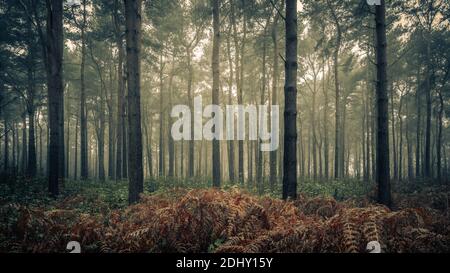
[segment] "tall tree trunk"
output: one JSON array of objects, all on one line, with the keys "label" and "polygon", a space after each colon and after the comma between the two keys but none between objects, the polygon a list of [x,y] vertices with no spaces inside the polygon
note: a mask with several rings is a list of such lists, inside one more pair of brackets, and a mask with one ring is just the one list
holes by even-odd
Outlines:
[{"label": "tall tree trunk", "polygon": [[67,128],[66,145],[66,152],[65,154],[66,158],[65,167],[65,177],[66,179],[69,178],[69,173],[70,155],[70,114],[68,113],[66,113],[68,117],[67,120]]},{"label": "tall tree trunk", "polygon": [[105,158],[104,154],[105,140],[105,115],[104,94],[103,89],[105,88],[102,88],[100,99],[100,106],[99,121],[99,125],[98,144],[97,142],[98,148],[98,178],[102,181],[104,181],[106,177],[105,176],[104,158]]},{"label": "tall tree trunk", "polygon": [[329,118],[328,114],[329,104],[328,89],[328,85],[326,85],[325,60],[324,58],[323,71],[323,84],[324,104],[323,117],[324,139],[323,149],[324,161],[324,170],[325,180],[329,180],[329,143],[328,124],[328,118]]},{"label": "tall tree trunk", "polygon": [[421,177],[421,124],[421,114],[422,116],[421,109],[421,105],[420,74],[420,68],[419,66],[417,73],[417,80],[416,101],[417,117],[416,134],[416,167],[415,165],[416,171],[416,177]]},{"label": "tall tree trunk", "polygon": [[[244,64],[244,55],[247,27],[245,13],[243,15],[243,35],[240,48],[238,45],[238,39],[236,18],[234,1],[231,1],[231,20],[233,29],[233,33],[235,50],[235,63],[236,67],[235,71],[236,75],[237,90],[238,104],[241,105],[243,104],[243,86]],[[244,182],[244,140],[238,140],[238,177],[241,184],[245,183]],[[238,58],[240,54],[240,59]]]},{"label": "tall tree trunk", "polygon": [[[43,136],[42,132],[43,130],[40,122],[39,121],[39,117],[37,120],[37,125],[39,129],[39,176],[44,176],[43,151]],[[41,114],[38,114],[38,118],[40,115]]]},{"label": "tall tree trunk", "polygon": [[[220,4],[220,0],[213,0],[213,32],[214,36],[213,41],[212,68],[213,79],[212,90],[212,105],[219,105],[219,97],[220,75],[220,62],[219,58],[220,50],[220,9],[219,11]],[[220,167],[220,144],[218,139],[214,138],[212,141],[212,147],[213,185],[215,187],[220,187],[221,180]],[[219,130],[217,127],[215,130]]]},{"label": "tall tree trunk", "polygon": [[141,110],[140,107],[140,79],[141,71],[140,67],[141,57],[141,16],[142,0],[124,0],[125,6],[126,28],[127,60],[127,78],[128,94],[127,98],[128,120],[128,144],[129,190],[129,204],[139,202],[139,194],[143,192],[143,177],[142,154]]},{"label": "tall tree trunk", "polygon": [[[192,92],[193,72],[193,68],[191,63],[192,61],[192,54],[191,49],[187,50],[188,72],[188,94],[189,106],[192,111],[193,111],[193,96]],[[195,146],[194,137],[194,131],[195,130],[191,129],[191,136],[189,141],[188,142],[189,155],[188,156],[188,176],[193,178],[194,174],[195,165],[194,156],[195,154],[194,150]],[[194,128],[194,119],[191,118],[191,125],[190,123],[191,128]]]},{"label": "tall tree trunk", "polygon": [[377,178],[376,180],[378,184],[378,202],[389,207],[391,206],[391,192],[390,183],[389,160],[388,108],[387,79],[387,44],[386,40],[385,1],[381,0],[381,5],[376,5],[376,16],[375,20],[376,24],[376,36],[377,80],[377,148],[377,153],[376,157],[377,163]]},{"label": "tall tree trunk", "polygon": [[35,58],[34,42],[32,39],[33,35],[32,30],[32,23],[29,19],[27,23],[28,31],[28,40],[27,71],[28,84],[27,93],[27,109],[29,121],[29,126],[28,131],[29,135],[28,142],[28,152],[27,175],[31,177],[36,176],[37,169],[36,150],[35,127],[35,106],[34,102],[35,92],[35,81],[34,72],[35,68],[34,61],[35,63],[34,57]]},{"label": "tall tree trunk", "polygon": [[296,199],[297,195],[297,124],[296,120],[297,114],[297,32],[297,0],[286,0],[286,17],[285,21],[286,27],[286,46],[285,81],[284,91],[285,89],[284,134],[283,179],[283,199],[287,199],[289,198]]},{"label": "tall tree trunk", "polygon": [[[230,139],[232,140],[228,140],[228,167],[229,179],[231,183],[234,183],[235,179],[235,152],[234,145],[235,147],[234,139]],[[229,66],[230,74],[229,72],[228,91],[228,104],[232,106],[233,100],[232,100],[233,76],[233,63],[231,54],[230,33],[227,37],[227,54]],[[233,118],[233,123],[234,121],[234,116]]]},{"label": "tall tree trunk", "polygon": [[341,152],[342,148],[341,145],[342,143],[341,139],[342,135],[341,130],[341,104],[339,80],[339,53],[341,45],[341,40],[342,32],[340,24],[334,9],[327,0],[328,7],[332,14],[337,33],[336,34],[335,50],[334,51],[333,58],[335,90],[335,149],[334,172],[334,176],[336,180],[342,177],[342,172],[341,174],[343,162],[342,163]]},{"label": "tall tree trunk", "polygon": [[438,122],[438,127],[437,146],[436,144],[437,152],[437,178],[439,183],[443,183],[442,174],[442,145],[443,123],[444,103],[443,95],[441,89],[438,93],[439,97],[439,102],[438,119],[437,124]]},{"label": "tall tree trunk", "polygon": [[123,150],[124,142],[123,144],[124,136],[124,115],[125,110],[124,93],[123,64],[124,53],[123,50],[123,43],[121,27],[120,28],[119,10],[120,8],[118,0],[114,0],[114,10],[113,15],[114,27],[115,33],[116,45],[118,49],[118,66],[117,70],[118,88],[118,99],[117,103],[118,107],[117,116],[117,125],[116,130],[117,136],[116,143],[116,179],[119,180],[123,178]]},{"label": "tall tree trunk", "polygon": [[75,133],[75,143],[74,148],[75,146],[74,163],[74,180],[77,180],[78,166],[78,137],[79,119],[79,115],[76,115]]},{"label": "tall tree trunk", "polygon": [[108,89],[105,89],[106,93],[107,101],[106,100],[108,112],[108,178],[110,179],[114,179],[115,177],[114,164],[114,125],[113,108],[112,81],[112,69],[110,65],[110,79],[109,77],[110,83],[110,92],[108,92]]},{"label": "tall tree trunk", "polygon": [[[258,145],[256,145],[256,150],[258,151],[257,172],[257,178],[258,192],[261,196],[262,195],[264,191],[263,174],[263,169],[264,155],[261,149],[262,140],[259,137]],[[267,50],[266,39],[264,39],[263,44],[263,48],[262,75],[262,86],[260,96],[260,105],[264,105],[265,103],[266,85],[266,65],[267,53],[266,55]],[[269,25],[270,18],[269,18],[264,29],[264,38],[266,35],[267,29]],[[257,125],[260,126],[261,124]]]},{"label": "tall tree trunk", "polygon": [[81,60],[80,83],[81,88],[80,99],[80,139],[81,143],[80,152],[80,179],[85,180],[89,177],[88,148],[88,137],[87,118],[86,99],[85,76],[86,43],[85,33],[86,23],[86,0],[82,0],[83,12],[83,19],[81,27]]},{"label": "tall tree trunk", "polygon": [[[174,141],[171,135],[169,133],[168,138],[168,144],[169,164],[168,175],[169,177],[173,177],[174,175],[175,161],[175,152]],[[172,62],[172,66],[170,74],[168,90],[169,94],[169,109],[172,109],[172,96],[173,80],[175,72],[175,57],[173,57]],[[170,117],[168,120],[168,132],[170,132],[170,128],[172,127],[172,123]]]},{"label": "tall tree trunk", "polygon": [[391,107],[390,106],[391,114],[391,124],[392,134],[391,132],[392,138],[392,150],[393,166],[394,170],[393,171],[393,175],[394,181],[398,180],[398,152],[397,147],[395,123],[394,106],[394,91],[392,79],[390,87],[390,91]]},{"label": "tall tree trunk", "polygon": [[[431,88],[431,51],[430,30],[426,38],[427,43],[426,52],[426,84],[426,120],[425,143],[425,147],[424,170],[424,174],[425,178],[432,178],[431,167],[431,121],[432,111]],[[432,8],[432,3],[431,6]]]},{"label": "tall tree trunk", "polygon": [[[271,105],[277,105],[278,101],[278,96],[279,63],[278,34],[278,28],[279,14],[277,13],[274,20],[272,30],[272,40],[274,48],[273,51],[273,58],[272,91],[272,98]],[[270,151],[270,172],[269,176],[270,184],[270,190],[273,191],[278,180],[277,167],[277,150],[272,150],[274,151]],[[271,116],[273,115],[272,106],[271,108]],[[275,132],[277,133],[277,139],[279,136],[279,132]],[[269,121],[272,122],[272,119]]]},{"label": "tall tree trunk", "polygon": [[163,67],[164,69],[163,58],[162,54],[161,52],[160,59],[160,68],[159,72],[160,90],[160,104],[159,121],[160,119],[159,126],[159,176],[161,177],[165,175],[165,166],[164,145],[164,139],[163,141],[164,135],[164,119],[165,115],[163,103],[164,103],[163,98]]},{"label": "tall tree trunk", "polygon": [[59,195],[59,186],[63,181],[63,173],[61,173],[61,167],[65,165],[63,160],[64,152],[64,132],[60,123],[64,120],[63,103],[64,96],[63,89],[63,72],[62,68],[63,52],[63,2],[59,0],[49,0],[47,5],[46,44],[46,65],[49,109],[48,113],[49,117],[49,131],[50,135],[49,152],[49,158],[48,162],[49,166],[49,185],[48,189],[51,195],[55,197]]}]

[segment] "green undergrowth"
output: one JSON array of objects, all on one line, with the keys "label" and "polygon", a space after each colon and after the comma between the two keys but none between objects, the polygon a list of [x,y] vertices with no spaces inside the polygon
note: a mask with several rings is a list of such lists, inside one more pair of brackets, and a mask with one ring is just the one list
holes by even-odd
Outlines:
[{"label": "green undergrowth", "polygon": [[[20,177],[13,181],[0,181],[0,205],[15,203],[32,207],[43,207],[52,208],[65,199],[75,196],[83,197],[83,202],[79,202],[76,208],[84,212],[100,212],[106,209],[119,209],[128,206],[128,184],[126,180],[115,181],[111,180],[102,181],[96,180],[79,181],[66,180],[60,195],[57,200],[50,198],[47,192],[47,182],[46,178],[27,179]],[[365,182],[355,179],[332,180],[326,181],[315,181],[311,179],[299,179],[298,188],[299,193],[311,197],[331,197],[340,201],[374,196],[376,186],[371,182]],[[171,194],[174,189],[199,189],[212,187],[212,179],[204,178],[198,178],[186,179],[165,177],[156,179],[146,179],[144,186],[144,194],[159,194],[164,193]],[[276,198],[281,197],[281,182],[277,183],[272,190],[265,180],[264,190],[258,190],[256,183],[247,183],[243,185],[238,182],[231,183],[227,181],[222,183],[222,189],[229,190],[236,187],[255,195],[264,195]],[[432,183],[423,181],[393,183],[393,192],[414,193],[433,186]]]}]

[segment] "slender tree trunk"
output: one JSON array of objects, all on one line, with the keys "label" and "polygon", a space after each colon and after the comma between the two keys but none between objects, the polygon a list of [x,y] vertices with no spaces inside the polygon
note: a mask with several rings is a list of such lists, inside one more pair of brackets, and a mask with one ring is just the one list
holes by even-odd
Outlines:
[{"label": "slender tree trunk", "polygon": [[[246,35],[247,29],[245,13],[243,15],[243,37],[241,43],[241,47],[238,46],[237,25],[235,17],[235,8],[234,1],[231,1],[231,18],[233,30],[234,43],[235,47],[235,58],[236,70],[235,68],[236,76],[238,104],[241,105],[243,104],[243,86],[244,64],[244,55]],[[244,182],[244,140],[238,140],[238,175],[240,183],[243,184]],[[240,60],[238,59],[240,54]]]},{"label": "slender tree trunk", "polygon": [[23,117],[22,128],[22,148],[20,170],[21,174],[26,174],[27,170],[28,155],[27,142],[27,121],[25,116]]},{"label": "slender tree trunk", "polygon": [[386,71],[387,67],[387,44],[386,40],[385,1],[381,0],[381,5],[376,5],[376,16],[375,20],[376,24],[376,38],[377,78],[377,153],[376,157],[377,163],[377,178],[376,180],[378,184],[378,202],[389,207],[391,206],[390,171],[389,173],[389,145],[388,122],[388,107],[387,84],[387,75]]},{"label": "slender tree trunk", "polygon": [[328,6],[331,12],[336,28],[336,39],[335,48],[333,56],[334,66],[335,95],[335,150],[334,171],[334,175],[335,179],[339,179],[342,175],[341,171],[343,170],[343,164],[341,156],[341,146],[342,142],[341,139],[342,135],[341,130],[341,104],[339,80],[339,53],[341,45],[341,38],[342,32],[340,24],[334,9],[328,1]]},{"label": "slender tree trunk", "polygon": [[79,115],[76,116],[75,133],[75,145],[74,164],[74,180],[77,180],[78,166],[78,137],[79,119]]},{"label": "slender tree trunk", "polygon": [[[43,136],[42,131],[43,131],[40,121],[39,123],[39,119],[37,119],[37,125],[39,129],[39,174],[40,176],[44,176],[43,151]],[[38,116],[40,116],[39,114]]]},{"label": "slender tree trunk", "polygon": [[86,104],[85,71],[86,47],[85,29],[86,25],[86,0],[82,0],[83,12],[83,19],[81,27],[81,62],[80,83],[81,87],[80,100],[80,138],[81,142],[80,153],[80,179],[85,180],[89,177],[88,148],[88,139],[87,116]]},{"label": "slender tree trunk", "polygon": [[[169,177],[173,177],[174,175],[175,161],[175,152],[174,141],[171,135],[169,133],[168,138],[168,144],[169,162],[168,175]],[[172,66],[170,74],[168,90],[169,94],[169,109],[172,109],[172,93],[173,81],[175,70],[175,58],[173,58],[172,61]],[[170,132],[170,128],[172,127],[172,123],[170,117],[168,120],[168,132]]]},{"label": "slender tree trunk", "polygon": [[438,119],[437,124],[438,122],[438,127],[437,146],[436,144],[437,152],[437,175],[438,183],[442,184],[443,181],[442,176],[442,154],[443,124],[444,103],[442,92],[443,91],[439,91],[438,93],[439,97],[439,102]]},{"label": "slender tree trunk", "polygon": [[117,103],[118,107],[117,116],[117,125],[116,130],[117,136],[116,143],[116,179],[118,180],[122,179],[123,175],[122,171],[123,169],[123,150],[124,142],[123,144],[124,136],[124,114],[125,108],[123,71],[123,57],[124,59],[123,44],[122,33],[120,25],[119,14],[119,10],[120,8],[118,0],[114,0],[114,10],[113,15],[114,27],[115,33],[116,45],[118,49],[118,66],[117,70],[118,88],[118,99]]},{"label": "slender tree trunk", "polygon": [[[108,178],[111,179],[115,179],[114,162],[114,127],[113,106],[113,102],[112,91],[108,92],[108,89],[106,89],[107,104],[108,114]],[[113,86],[112,83],[112,70],[110,66],[110,89],[111,91]]]},{"label": "slender tree trunk", "polygon": [[[195,148],[194,135],[194,131],[195,130],[191,129],[191,136],[189,141],[188,142],[189,155],[188,156],[188,176],[193,178],[194,174],[194,170],[195,166],[194,157],[195,153],[194,148]],[[188,94],[189,106],[192,111],[193,111],[193,96],[192,92],[193,72],[193,68],[191,63],[192,59],[191,49],[187,50],[188,72]],[[194,121],[191,117],[191,125],[190,123],[191,128],[194,128]]]},{"label": "slender tree trunk", "polygon": [[297,120],[296,122],[297,114],[297,39],[297,0],[286,0],[286,17],[285,21],[286,27],[286,46],[285,83],[285,100],[284,123],[285,128],[284,133],[283,178],[283,199],[287,199],[289,198],[296,199],[297,195]]},{"label": "slender tree trunk", "polygon": [[142,0],[124,0],[125,6],[126,28],[127,60],[127,78],[128,94],[127,98],[128,110],[128,150],[129,184],[129,204],[139,202],[139,194],[143,192],[143,177],[142,154],[141,110],[140,109],[140,85],[141,39],[141,16]]},{"label": "slender tree trunk", "polygon": [[427,41],[426,53],[426,57],[425,57],[427,65],[426,68],[426,120],[425,143],[425,148],[424,169],[424,174],[425,178],[432,178],[431,167],[431,119],[432,111],[431,88],[431,46],[430,35],[427,35],[426,41]]},{"label": "slender tree trunk", "polygon": [[[273,53],[273,63],[272,86],[272,100],[271,105],[277,105],[278,101],[278,96],[279,63],[278,34],[278,29],[279,13],[275,17],[272,29],[272,39],[274,48]],[[277,167],[277,151],[275,150],[270,152],[270,164],[269,162],[270,168],[270,190],[273,191],[278,180]],[[273,114],[272,107],[271,109],[271,117]],[[271,124],[273,119],[270,119]],[[279,136],[277,134],[277,139]]]},{"label": "slender tree trunk", "polygon": [[328,117],[329,107],[328,87],[326,84],[325,64],[325,60],[324,59],[323,70],[323,83],[324,105],[323,116],[324,138],[323,151],[324,159],[324,170],[325,180],[329,180],[329,140],[328,125],[328,121],[329,115]]},{"label": "slender tree trunk", "polygon": [[[234,183],[235,179],[235,160],[234,147],[235,143],[233,138],[232,140],[228,140],[228,167],[229,179],[231,183]],[[230,75],[228,83],[228,105],[232,105],[233,101],[232,98],[233,76],[233,63],[231,54],[230,33],[227,37],[227,54],[229,65]],[[233,118],[233,123],[234,121],[234,116]]]},{"label": "slender tree trunk", "polygon": [[417,81],[416,102],[417,116],[416,135],[416,177],[421,177],[421,102],[420,81],[420,67],[417,72]]},{"label": "slender tree trunk", "polygon": [[[153,161],[151,148],[152,138],[152,129],[149,130],[148,127],[146,122],[143,122],[146,140],[146,146],[147,160],[148,170],[150,178],[153,178]],[[150,121],[152,118],[150,115],[149,117]],[[151,124],[150,123],[150,127],[151,129]],[[151,132],[149,134],[148,130],[149,131]]]},{"label": "slender tree trunk", "polygon": [[28,65],[27,74],[28,81],[27,96],[27,109],[29,121],[29,126],[28,131],[29,135],[28,144],[28,162],[27,175],[31,177],[35,177],[37,170],[36,145],[35,132],[35,106],[34,102],[35,92],[35,76],[34,78],[35,63],[34,59],[35,57],[34,42],[32,39],[33,35],[32,30],[32,23],[29,19],[27,23],[28,31],[28,44],[27,67]]},{"label": "slender tree trunk", "polygon": [[391,126],[392,134],[391,132],[392,138],[392,150],[393,166],[394,170],[393,171],[393,175],[394,181],[398,181],[398,152],[397,147],[395,123],[394,106],[394,100],[393,95],[394,91],[393,87],[393,83],[391,81],[390,89],[391,108],[390,106],[391,114]]},{"label": "slender tree trunk", "polygon": [[[258,151],[257,172],[257,177],[258,193],[262,195],[264,191],[263,174],[263,170],[264,154],[263,154],[260,146],[262,144],[262,140],[260,138],[258,142],[260,144],[255,146],[257,151]],[[265,103],[266,85],[266,65],[267,53],[266,55],[267,49],[266,41],[264,38],[263,46],[263,50],[262,73],[262,86],[260,96],[260,105],[264,105]],[[264,29],[264,36],[266,36],[266,34],[270,19],[268,19],[266,25]]]},{"label": "slender tree trunk", "polygon": [[[212,105],[219,105],[219,97],[220,75],[220,61],[219,57],[220,51],[220,9],[219,11],[220,4],[220,0],[213,0],[213,32],[214,36],[213,41],[212,68],[213,79],[212,94]],[[214,138],[212,141],[212,146],[213,184],[214,187],[220,187],[221,182],[220,165],[220,144],[218,139]],[[215,130],[219,130],[216,127]]]},{"label": "slender tree trunk", "polygon": [[4,137],[4,171],[5,175],[8,175],[9,167],[9,129],[7,119],[6,121],[6,117],[4,120],[4,130],[5,128]]},{"label": "slender tree trunk", "polygon": [[161,177],[165,175],[165,168],[164,147],[164,143],[163,139],[164,133],[164,119],[165,115],[163,107],[163,71],[164,66],[162,53],[161,52],[160,59],[160,69],[159,73],[160,89],[160,109],[159,116],[160,114],[159,121],[160,119],[159,126],[159,176]]},{"label": "slender tree trunk", "polygon": [[67,119],[67,127],[66,146],[66,152],[65,157],[66,155],[65,170],[65,178],[68,179],[69,177],[69,173],[70,155],[70,115],[71,114],[67,113],[68,118]]},{"label": "slender tree trunk", "polygon": [[408,129],[408,125],[405,127],[407,128],[405,136],[406,136],[407,146],[407,155],[408,161],[407,165],[408,173],[408,177],[409,181],[412,181],[413,177],[414,179],[413,169],[413,165],[412,146],[412,142],[410,138],[410,133],[409,135],[410,130]]}]

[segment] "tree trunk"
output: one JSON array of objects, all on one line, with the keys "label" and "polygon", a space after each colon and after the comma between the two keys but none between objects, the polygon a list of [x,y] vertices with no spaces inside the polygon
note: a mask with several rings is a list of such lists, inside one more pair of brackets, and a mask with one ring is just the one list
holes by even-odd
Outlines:
[{"label": "tree trunk", "polygon": [[392,134],[391,132],[392,138],[392,148],[393,168],[394,166],[393,175],[394,181],[398,180],[398,159],[397,154],[398,156],[396,136],[395,131],[396,133],[395,125],[394,104],[393,92],[394,93],[393,83],[391,82],[390,90],[391,106],[391,124]]},{"label": "tree trunk", "polygon": [[83,12],[83,19],[81,27],[81,60],[80,83],[81,87],[80,100],[80,139],[81,143],[80,152],[80,177],[82,180],[86,180],[89,174],[88,151],[88,137],[87,118],[86,101],[85,78],[85,70],[86,48],[86,40],[85,36],[86,18],[86,0],[82,0]]},{"label": "tree trunk", "polygon": [[125,6],[126,28],[127,60],[127,78],[128,94],[127,98],[128,120],[128,153],[129,187],[129,204],[139,202],[139,194],[143,192],[143,177],[142,154],[141,110],[140,109],[140,79],[141,71],[140,67],[141,57],[141,16],[142,0],[124,0]]},{"label": "tree trunk", "polygon": [[407,165],[408,175],[408,180],[411,182],[414,176],[413,171],[413,164],[412,147],[412,143],[410,137],[410,133],[409,135],[410,130],[408,128],[408,124],[406,127],[406,135],[405,133],[407,144],[407,157],[408,161]]},{"label": "tree trunk", "polygon": [[164,69],[163,58],[162,54],[161,52],[160,59],[160,68],[159,72],[160,90],[160,107],[159,118],[160,122],[159,123],[159,176],[161,177],[165,175],[165,166],[164,147],[164,139],[163,141],[164,133],[164,117],[165,115],[163,105],[164,101],[163,100],[163,67]]},{"label": "tree trunk", "polygon": [[117,105],[118,103],[117,121],[116,134],[117,132],[116,159],[116,179],[118,180],[122,179],[123,175],[122,171],[123,169],[123,150],[124,142],[123,144],[124,136],[124,115],[125,110],[124,93],[123,66],[123,60],[124,56],[123,47],[122,30],[121,32],[119,17],[119,12],[118,14],[120,8],[118,0],[114,0],[114,10],[113,14],[115,33],[116,45],[118,49],[118,66],[117,70],[118,88],[118,98]]},{"label": "tree trunk", "polygon": [[[234,183],[235,179],[235,156],[234,152],[235,148],[234,137],[232,140],[228,140],[228,167],[229,179],[231,183]],[[228,85],[228,105],[232,105],[233,101],[232,98],[233,76],[233,63],[231,55],[231,50],[230,37],[231,33],[227,37],[227,54],[229,65],[230,74]],[[233,118],[233,123],[234,121],[234,116]]]},{"label": "tree trunk", "polygon": [[296,199],[297,195],[297,123],[296,119],[297,115],[297,35],[297,0],[286,0],[286,17],[285,21],[286,27],[286,46],[285,81],[285,93],[284,130],[283,182],[283,199],[287,199],[289,198]]},{"label": "tree trunk", "polygon": [[[194,158],[195,153],[194,149],[195,147],[194,136],[194,119],[191,118],[191,136],[189,141],[188,142],[189,153],[188,158],[188,176],[193,178],[194,174],[195,163]],[[188,73],[188,94],[189,106],[192,111],[193,109],[193,96],[192,92],[193,72],[193,68],[191,63],[192,59],[191,49],[187,49]]]},{"label": "tree trunk", "polygon": [[67,128],[66,145],[66,150],[65,157],[66,155],[65,170],[65,177],[66,179],[69,178],[69,173],[70,155],[70,113],[66,113],[68,117],[67,120]]},{"label": "tree trunk", "polygon": [[[220,50],[220,9],[219,11],[220,4],[220,0],[213,0],[213,36],[214,34],[213,43],[212,66],[213,81],[212,88],[212,105],[219,105],[219,97],[220,75],[220,62],[219,58]],[[214,138],[212,141],[212,147],[213,185],[215,187],[220,187],[221,180],[220,169],[220,144],[218,139]],[[215,130],[219,130],[217,127]]]},{"label": "tree trunk", "polygon": [[27,109],[29,121],[29,126],[28,131],[29,135],[28,144],[28,162],[27,175],[31,177],[35,177],[37,170],[36,145],[35,134],[35,106],[34,102],[35,92],[35,79],[34,74],[35,64],[34,60],[35,56],[34,51],[34,44],[32,39],[33,35],[32,30],[32,24],[31,20],[28,20],[28,31],[29,37],[28,42],[27,69],[28,82],[27,95]]},{"label": "tree trunk", "polygon": [[339,179],[342,175],[341,171],[343,170],[342,166],[343,166],[341,151],[342,147],[341,146],[342,142],[341,139],[342,135],[341,130],[341,111],[340,106],[341,100],[340,96],[339,75],[339,53],[341,45],[341,38],[342,32],[340,24],[335,12],[334,8],[328,3],[329,8],[333,17],[334,22],[336,26],[336,41],[335,48],[333,56],[334,66],[335,95],[335,150],[334,171],[334,175],[335,179]]},{"label": "tree trunk", "polygon": [[[175,152],[174,141],[171,135],[169,133],[168,138],[168,143],[169,163],[168,174],[169,178],[174,176],[175,160]],[[172,97],[173,79],[175,71],[175,58],[173,58],[172,61],[172,66],[170,74],[168,90],[169,94],[169,109],[172,109]],[[168,122],[168,132],[170,132],[172,125],[171,119],[169,117]]]},{"label": "tree trunk", "polygon": [[48,162],[49,166],[49,192],[54,197],[59,196],[59,185],[63,180],[63,173],[60,173],[61,169],[61,163],[64,166],[62,158],[64,154],[64,142],[60,139],[64,140],[64,132],[61,127],[61,123],[64,119],[63,106],[63,72],[62,68],[63,52],[63,2],[58,0],[49,0],[47,7],[47,22],[46,61],[46,65],[49,109],[48,113],[49,117],[49,131],[50,135],[49,152],[49,158]]},{"label": "tree trunk", "polygon": [[328,91],[328,85],[326,85],[326,79],[325,81],[326,76],[325,69],[325,61],[324,59],[323,70],[323,83],[324,105],[323,121],[324,133],[324,142],[323,146],[324,164],[324,170],[325,180],[329,180],[329,143],[328,124],[328,120],[329,116],[328,111],[329,102]]},{"label": "tree trunk", "polygon": [[438,119],[437,124],[438,122],[438,127],[437,146],[436,144],[437,152],[437,175],[438,183],[442,184],[443,181],[442,176],[442,144],[443,124],[444,103],[444,101],[441,89],[438,93],[439,97],[439,102]]},{"label": "tree trunk", "polygon": [[432,110],[431,87],[431,46],[430,35],[427,35],[426,42],[427,40],[426,56],[425,58],[427,63],[426,68],[426,120],[425,143],[425,147],[424,170],[424,174],[425,178],[431,178],[432,175],[431,170],[431,120]]},{"label": "tree trunk", "polygon": [[421,104],[420,83],[420,68],[418,68],[417,75],[417,81],[416,102],[417,115],[416,136],[416,167],[415,165],[416,171],[416,177],[421,177],[421,124]]},{"label": "tree trunk", "polygon": [[376,24],[376,36],[377,80],[377,145],[377,153],[376,157],[377,163],[377,175],[376,180],[378,184],[378,202],[389,207],[391,206],[390,172],[389,171],[389,150],[388,117],[388,106],[387,83],[387,49],[386,34],[385,11],[385,1],[381,0],[381,5],[376,5],[376,16],[375,20]]},{"label": "tree trunk", "polygon": [[[236,77],[238,104],[241,105],[243,104],[243,86],[244,64],[244,55],[245,43],[247,28],[246,23],[245,12],[243,15],[243,37],[241,42],[241,46],[239,49],[238,42],[237,29],[237,25],[235,17],[235,10],[234,1],[231,1],[231,20],[233,29],[233,33],[235,49],[235,58],[236,70],[235,68]],[[241,186],[244,182],[244,140],[238,140],[238,176]],[[238,59],[240,54],[240,60]]]},{"label": "tree trunk", "polygon": [[[264,155],[261,149],[261,147],[262,141],[260,137],[257,143],[256,148],[257,152],[258,150],[257,173],[257,178],[258,192],[261,196],[262,195],[264,191],[263,174],[263,169]],[[266,51],[267,53],[266,39],[264,39],[263,44],[263,48],[262,75],[262,86],[260,96],[260,105],[264,105],[265,103],[266,85],[266,63],[267,56]],[[264,38],[266,35],[267,29],[269,24],[270,18],[269,18],[264,29]]]},{"label": "tree trunk", "polygon": [[9,167],[9,132],[8,123],[5,117],[4,122],[4,131],[5,129],[4,136],[4,174],[7,175],[8,175]]},{"label": "tree trunk", "polygon": [[[272,86],[272,98],[271,105],[277,105],[278,101],[278,95],[277,97],[278,91],[279,68],[279,64],[278,33],[278,28],[279,14],[277,13],[274,20],[272,31],[272,39],[274,48],[273,55],[273,63]],[[277,173],[277,150],[273,150],[275,151],[270,151],[270,173],[269,177],[270,183],[270,190],[273,191],[278,180]],[[271,107],[271,116],[273,115]],[[278,134],[280,132],[275,132]],[[272,119],[269,120],[272,122]]]},{"label": "tree trunk", "polygon": [[74,180],[77,180],[78,166],[78,137],[79,119],[79,115],[76,116],[75,133],[75,146],[74,144],[75,149],[74,156],[74,172]]},{"label": "tree trunk", "polygon": [[115,177],[114,164],[114,125],[113,108],[112,83],[112,69],[110,65],[110,90],[111,90],[108,94],[108,89],[105,89],[106,93],[107,100],[108,118],[108,178],[110,179],[114,179]]}]

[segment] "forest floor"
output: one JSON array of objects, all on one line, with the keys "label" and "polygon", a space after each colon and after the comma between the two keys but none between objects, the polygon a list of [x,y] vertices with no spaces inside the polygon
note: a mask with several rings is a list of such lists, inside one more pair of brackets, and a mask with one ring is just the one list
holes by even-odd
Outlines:
[{"label": "forest floor", "polygon": [[12,183],[0,182],[0,252],[68,252],[65,247],[69,241],[79,241],[83,252],[315,252],[366,252],[367,242],[379,241],[383,252],[450,252],[450,230],[449,191],[447,187],[421,182],[407,182],[393,184],[394,209],[390,210],[373,202],[374,185],[354,180],[319,182],[306,180],[299,183],[300,194],[297,200],[286,202],[279,199],[279,186],[272,192],[268,191],[262,196],[256,195],[255,191],[228,184],[224,185],[223,190],[210,189],[209,181],[203,179],[187,181],[172,179],[146,181],[145,190],[140,203],[132,206],[127,205],[127,181],[76,181],[66,181],[60,198],[53,200],[46,193],[46,181],[42,179],[19,179]]}]

